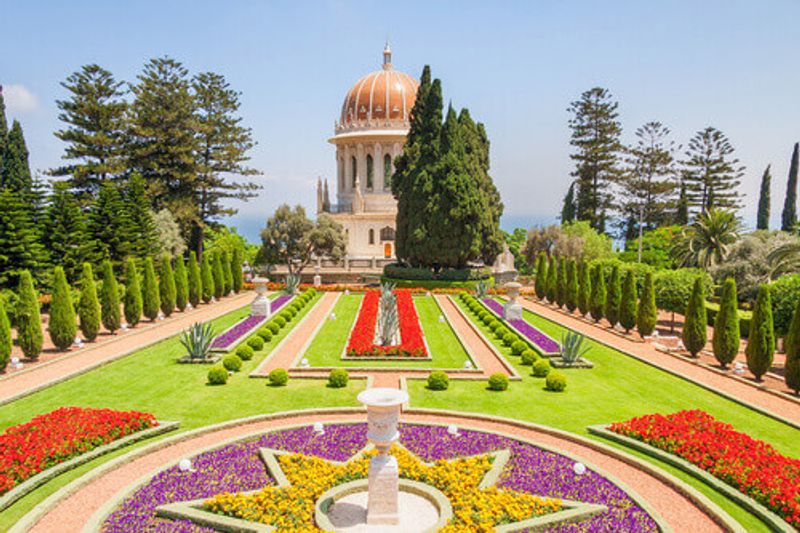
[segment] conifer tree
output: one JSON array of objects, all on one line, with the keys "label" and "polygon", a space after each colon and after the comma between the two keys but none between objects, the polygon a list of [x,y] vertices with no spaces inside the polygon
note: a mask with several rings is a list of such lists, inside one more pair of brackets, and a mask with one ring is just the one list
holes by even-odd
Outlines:
[{"label": "conifer tree", "polygon": [[564,198],[560,218],[562,224],[574,221],[576,216],[575,195],[575,182],[573,181],[570,185],[567,193]]},{"label": "conifer tree", "polygon": [[2,179],[3,174],[4,156],[8,132],[8,127],[5,109],[6,109],[2,89],[2,85],[0,85],[0,182]]},{"label": "conifer tree", "polygon": [[113,266],[109,260],[104,260],[102,266],[102,272],[103,276],[100,295],[102,324],[110,333],[114,334],[121,326],[120,302],[118,284],[113,271]]},{"label": "conifer tree", "polygon": [[238,294],[242,290],[244,281],[242,267],[243,267],[242,256],[242,250],[238,247],[234,247],[231,259],[231,269],[233,280],[233,291]]},{"label": "conifer tree", "polygon": [[757,216],[757,230],[769,230],[770,206],[771,201],[770,196],[771,178],[770,169],[770,165],[768,165],[763,173],[760,188]]},{"label": "conifer tree", "polygon": [[734,149],[726,136],[720,131],[712,127],[708,127],[700,131],[690,140],[686,154],[687,159],[683,161],[683,182],[686,186],[686,193],[690,211],[696,214],[703,213],[713,208],[737,210],[741,207],[741,194],[738,190],[745,168],[739,165],[739,160],[732,157]]},{"label": "conifer tree", "polygon": [[121,265],[122,261],[130,254],[131,242],[135,237],[131,234],[131,224],[118,185],[110,180],[101,183],[97,197],[89,212],[88,229],[95,247],[93,252],[94,257],[111,260],[113,265]]},{"label": "conifer tree", "polygon": [[26,270],[19,273],[19,287],[17,293],[18,300],[16,309],[17,335],[18,344],[27,358],[36,360],[39,356],[43,345],[43,336],[40,311],[37,292],[34,288],[31,274]]},{"label": "conifer tree", "polygon": [[578,308],[581,315],[585,316],[589,313],[591,306],[591,300],[592,288],[589,265],[582,260],[578,268],[579,291],[578,294]]},{"label": "conifer tree", "polygon": [[[6,311],[4,299],[2,295],[0,295],[0,371],[5,370],[10,360],[10,357],[13,345],[10,322]],[[0,105],[2,104],[2,91],[0,91]],[[3,111],[0,106],[0,113]]]},{"label": "conifer tree", "polygon": [[556,302],[558,283],[557,285],[558,273],[558,258],[554,255],[551,254],[547,271],[547,283],[546,290],[548,302],[552,304]]},{"label": "conifer tree", "polygon": [[7,135],[4,150],[3,173],[0,177],[0,188],[5,188],[20,193],[28,193],[32,190],[33,181],[29,163],[29,153],[26,144],[22,128],[18,121],[14,120],[11,129]]},{"label": "conifer tree", "polygon": [[613,266],[607,290],[607,295],[605,311],[605,317],[613,328],[619,322],[620,316],[620,310],[622,294],[619,266],[615,264]]},{"label": "conifer tree", "polygon": [[655,330],[657,323],[657,309],[655,295],[653,276],[653,272],[646,271],[643,284],[641,298],[638,308],[637,319],[637,330],[642,338],[651,335]]},{"label": "conifer tree", "polygon": [[19,283],[19,271],[25,270],[39,274],[44,267],[42,259],[44,253],[31,213],[30,204],[25,199],[23,194],[6,188],[0,188],[0,248],[0,288],[9,288]]},{"label": "conifer tree", "polygon": [[176,306],[178,310],[182,312],[186,309],[189,297],[189,286],[187,271],[183,258],[184,257],[178,256],[175,259],[175,267],[174,272],[176,295]]},{"label": "conifer tree", "polygon": [[565,300],[566,306],[570,313],[574,312],[578,305],[578,281],[576,260],[572,259],[568,259],[567,264],[567,271],[566,275],[567,279],[566,296]]},{"label": "conifer tree", "polygon": [[95,340],[99,333],[101,321],[101,310],[98,298],[94,274],[91,264],[84,262],[80,284],[80,293],[78,307],[78,313],[81,333],[86,341],[91,342]]},{"label": "conifer tree", "polygon": [[55,182],[53,186],[53,192],[51,196],[44,223],[45,229],[43,235],[45,244],[50,252],[52,262],[63,267],[69,281],[75,281],[81,273],[83,263],[92,261],[91,251],[96,248],[91,241],[87,228],[86,216],[67,182]]},{"label": "conifer tree", "polygon": [[622,293],[619,311],[619,322],[628,334],[636,325],[638,306],[638,300],[636,279],[633,271],[628,269],[622,287]]},{"label": "conifer tree", "polygon": [[74,343],[77,332],[77,327],[75,311],[72,300],[70,287],[67,282],[66,276],[62,267],[56,266],[53,271],[51,299],[48,328],[51,341],[60,350],[66,350]]},{"label": "conifer tree", "polygon": [[765,284],[759,287],[750,326],[747,346],[745,351],[747,364],[750,371],[760,383],[762,376],[771,368],[775,349],[775,340],[771,300],[769,286]]},{"label": "conifer tree", "polygon": [[233,274],[231,270],[231,263],[230,256],[227,251],[223,250],[221,254],[221,265],[223,270],[224,278],[224,295],[229,295],[233,290]]},{"label": "conifer tree", "polygon": [[794,231],[797,223],[797,199],[798,177],[798,168],[800,165],[800,143],[795,143],[792,154],[788,179],[787,184],[787,188],[784,205],[782,213],[782,219],[781,230],[790,232]]},{"label": "conifer tree", "polygon": [[134,258],[128,258],[126,266],[125,277],[125,287],[126,289],[124,301],[124,313],[126,322],[131,329],[136,326],[141,320],[143,309],[143,300],[140,279]]},{"label": "conifer tree", "polygon": [[225,278],[224,271],[222,267],[221,254],[219,253],[213,253],[211,261],[212,273],[214,285],[214,297],[218,300],[225,295]]},{"label": "conifer tree", "polygon": [[712,341],[713,350],[715,357],[723,369],[735,360],[740,344],[740,328],[737,304],[738,300],[735,279],[727,278],[724,283],[719,306],[719,310],[715,318]]},{"label": "conifer tree", "polygon": [[547,293],[547,258],[545,252],[540,252],[537,261],[537,266],[535,282],[535,290],[536,296],[541,300],[545,300]]},{"label": "conifer tree", "polygon": [[592,269],[591,286],[590,309],[590,313],[595,322],[599,322],[603,318],[606,307],[606,302],[607,296],[605,280],[602,265],[598,264]]},{"label": "conifer tree", "polygon": [[161,304],[158,282],[155,272],[152,257],[147,257],[145,261],[142,292],[143,306],[143,315],[152,321],[157,320]]},{"label": "conifer tree", "polygon": [[707,340],[707,316],[705,302],[705,295],[704,282],[702,276],[698,276],[695,280],[685,313],[682,337],[683,342],[686,349],[694,358],[705,347]]},{"label": "conifer tree", "polygon": [[786,355],[785,370],[785,378],[786,384],[789,389],[794,390],[795,394],[800,394],[800,300],[798,300],[784,343]]},{"label": "conifer tree", "polygon": [[679,189],[679,196],[676,207],[675,220],[675,224],[683,226],[688,225],[689,221],[689,208],[687,188],[685,183],[681,182]]},{"label": "conifer tree", "polygon": [[188,289],[188,298],[190,303],[193,307],[197,307],[202,299],[204,299],[204,288],[202,282],[201,275],[195,252],[191,251],[189,254],[189,258],[187,267]]},{"label": "conifer tree", "polygon": [[175,309],[176,303],[176,286],[174,273],[171,264],[171,260],[169,254],[163,254],[161,260],[159,278],[160,306],[161,310],[165,317],[169,317]]},{"label": "conifer tree", "polygon": [[209,303],[212,299],[216,291],[215,288],[215,282],[212,270],[211,253],[204,253],[202,257],[201,268],[201,277],[202,299],[205,303]]},{"label": "conifer tree", "polygon": [[128,227],[128,233],[131,241],[127,251],[139,259],[156,254],[159,250],[158,234],[153,213],[150,207],[150,201],[147,195],[144,181],[141,174],[135,172],[128,178],[124,193],[122,204],[126,216]]},{"label": "conifer tree", "polygon": [[563,307],[566,305],[567,297],[567,278],[566,271],[568,258],[563,257],[558,261],[556,287],[556,300],[558,307]]}]

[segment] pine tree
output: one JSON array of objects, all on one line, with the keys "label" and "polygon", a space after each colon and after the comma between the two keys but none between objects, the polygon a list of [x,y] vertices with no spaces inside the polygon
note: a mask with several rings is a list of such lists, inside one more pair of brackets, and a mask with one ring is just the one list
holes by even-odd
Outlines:
[{"label": "pine tree", "polygon": [[126,322],[131,329],[136,326],[141,320],[143,309],[143,299],[139,275],[134,258],[128,258],[125,273],[125,283],[126,290],[124,300],[124,313]]},{"label": "pine tree", "polygon": [[34,360],[38,358],[41,352],[43,344],[43,336],[39,303],[37,293],[34,288],[32,278],[28,271],[22,271],[19,275],[19,287],[17,293],[18,300],[16,312],[17,332],[17,340],[20,347],[26,357]]},{"label": "pine tree", "polygon": [[143,306],[143,315],[153,322],[158,318],[161,302],[158,283],[155,272],[152,257],[147,257],[145,261],[142,292]]},{"label": "pine tree", "polygon": [[112,263],[108,260],[104,260],[102,266],[102,273],[103,277],[100,294],[101,314],[103,326],[113,335],[121,324],[119,289],[117,281],[114,275]]},{"label": "pine tree", "polygon": [[547,288],[547,258],[545,252],[540,252],[537,261],[537,266],[535,282],[535,291],[536,295],[540,300],[544,300],[546,298]]},{"label": "pine tree", "polygon": [[576,216],[575,193],[575,181],[571,182],[567,193],[564,198],[560,218],[562,224],[574,221]]},{"label": "pine tree", "polygon": [[770,190],[771,184],[770,165],[768,165],[763,173],[760,188],[757,216],[757,230],[769,230],[770,208]]},{"label": "pine tree", "polygon": [[200,276],[202,292],[202,299],[205,303],[209,303],[215,295],[215,282],[212,270],[211,255],[210,253],[203,254],[200,270],[201,276]]},{"label": "pine tree", "polygon": [[785,370],[785,379],[787,387],[795,391],[795,394],[800,394],[800,300],[798,300],[784,343],[786,355]]},{"label": "pine tree", "polygon": [[578,285],[577,266],[574,259],[568,259],[566,274],[567,279],[566,296],[565,300],[566,306],[570,313],[574,312],[578,305]]},{"label": "pine tree", "polygon": [[548,302],[552,304],[556,302],[558,286],[557,282],[558,278],[558,259],[555,255],[551,255],[549,261],[547,272],[547,279],[546,290]]},{"label": "pine tree", "polygon": [[233,280],[233,291],[238,294],[242,290],[244,281],[243,276],[242,250],[238,247],[234,247],[231,259],[231,268]]},{"label": "pine tree", "polygon": [[219,253],[213,253],[211,261],[212,273],[213,278],[214,296],[217,300],[221,299],[225,294],[225,278],[224,271],[222,267],[221,254]]},{"label": "pine tree", "polygon": [[43,251],[31,212],[30,205],[26,201],[23,194],[6,188],[0,188],[0,248],[0,288],[10,288],[19,282],[19,272],[26,270],[38,274],[44,267],[42,259]]},{"label": "pine tree", "polygon": [[91,207],[89,213],[88,230],[94,244],[93,257],[111,260],[114,266],[121,265],[123,260],[129,255],[132,241],[136,238],[132,233],[130,221],[118,185],[110,181],[105,181],[101,183],[95,203]]},{"label": "pine tree", "polygon": [[637,316],[638,310],[638,300],[636,279],[633,270],[628,270],[622,286],[622,294],[619,315],[619,322],[628,334],[636,325]]},{"label": "pine tree", "polygon": [[607,296],[605,280],[602,265],[596,264],[592,270],[591,284],[590,313],[595,322],[599,322],[603,318],[606,307],[606,302]]},{"label": "pine tree", "polygon": [[60,350],[66,350],[75,342],[77,331],[76,315],[72,300],[70,287],[67,282],[66,276],[62,267],[56,266],[53,271],[51,299],[48,328],[51,341]]},{"label": "pine tree", "polygon": [[201,300],[205,298],[205,294],[200,271],[195,252],[190,251],[187,269],[188,287],[188,296],[190,304],[194,307],[198,306]]},{"label": "pine tree", "polygon": [[732,157],[734,149],[725,135],[720,131],[712,127],[708,127],[700,131],[690,140],[686,154],[687,159],[683,161],[683,182],[686,186],[689,210],[695,213],[704,213],[713,208],[721,208],[735,210],[741,208],[741,195],[738,190],[745,168],[739,165],[739,160]]},{"label": "pine tree", "polygon": [[156,254],[159,250],[158,234],[153,213],[150,208],[150,201],[147,195],[144,180],[139,173],[134,172],[128,179],[124,192],[122,203],[125,213],[128,226],[128,233],[131,237],[128,252],[138,258],[143,258]]},{"label": "pine tree", "polygon": [[605,312],[605,317],[613,328],[619,322],[620,316],[620,310],[622,294],[619,266],[615,264],[612,268],[611,276],[608,285]]},{"label": "pine tree", "polygon": [[87,228],[87,222],[85,213],[81,208],[75,196],[69,189],[68,182],[55,182],[53,186],[53,190],[44,223],[45,229],[43,234],[44,242],[50,253],[53,263],[63,267],[69,281],[76,281],[81,273],[83,263],[92,261],[91,250],[97,247],[92,243]]},{"label": "pine tree", "polygon": [[171,264],[171,260],[169,254],[163,254],[161,260],[159,278],[160,306],[161,310],[165,317],[169,317],[175,309],[176,303],[176,286],[174,273]]},{"label": "pine tree", "polygon": [[[4,299],[2,295],[0,295],[0,371],[5,370],[10,360],[10,357],[13,345],[10,322],[6,311]],[[0,89],[0,106],[2,106],[2,92]],[[4,112],[3,111],[2,107],[0,107],[0,113]]]},{"label": "pine tree", "polygon": [[798,168],[800,165],[800,143],[795,143],[792,154],[788,179],[787,184],[787,188],[782,216],[781,230],[789,232],[793,232],[797,223],[797,198],[798,176]]},{"label": "pine tree", "polygon": [[740,344],[740,330],[737,304],[738,300],[735,279],[727,278],[724,283],[719,306],[719,310],[715,318],[712,342],[713,350],[715,357],[723,369],[735,360]]},{"label": "pine tree", "polygon": [[686,349],[694,358],[705,347],[707,340],[707,319],[704,284],[702,276],[698,276],[694,283],[692,292],[689,299],[685,315],[683,330],[683,342]]},{"label": "pine tree", "polygon": [[233,290],[233,274],[231,270],[231,264],[230,257],[227,251],[223,250],[221,254],[221,265],[223,269],[224,279],[224,294],[229,295]]},{"label": "pine tree", "polygon": [[182,312],[186,309],[189,297],[189,286],[187,271],[183,258],[184,257],[178,256],[175,259],[175,268],[174,272],[176,295],[176,306],[178,310]]},{"label": "pine tree", "polygon": [[567,258],[564,257],[559,260],[557,269],[556,292],[556,300],[558,307],[565,307],[567,300],[567,276],[566,272],[567,268]]},{"label": "pine tree", "polygon": [[769,286],[765,284],[759,287],[751,321],[747,346],[745,351],[748,368],[758,381],[762,381],[762,376],[771,368],[775,349],[775,340],[771,300]]},{"label": "pine tree", "polygon": [[589,266],[582,260],[578,268],[579,291],[578,296],[578,308],[581,315],[585,316],[589,313],[591,306],[592,285]]},{"label": "pine tree", "polygon": [[2,85],[0,85],[0,181],[1,183],[4,170],[4,156],[6,147],[8,131],[8,127],[5,109],[6,109],[2,89]]},{"label": "pine tree", "polygon": [[640,302],[638,307],[637,320],[637,330],[642,338],[651,335],[655,330],[657,323],[657,312],[653,276],[652,272],[648,271],[645,275]]},{"label": "pine tree", "polygon": [[91,342],[95,340],[99,333],[101,321],[101,307],[98,299],[96,283],[92,267],[90,263],[84,263],[80,283],[80,293],[78,307],[78,312],[81,334],[86,341]]},{"label": "pine tree", "polygon": [[0,188],[6,188],[19,193],[29,193],[32,187],[33,181],[29,163],[29,153],[26,144],[22,127],[18,121],[14,120],[12,127],[7,136],[4,150],[3,173],[0,177]]}]

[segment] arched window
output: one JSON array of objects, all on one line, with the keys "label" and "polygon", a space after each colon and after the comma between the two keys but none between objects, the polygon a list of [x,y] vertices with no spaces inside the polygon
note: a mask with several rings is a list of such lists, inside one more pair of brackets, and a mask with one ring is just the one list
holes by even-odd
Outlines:
[{"label": "arched window", "polygon": [[375,235],[374,233],[374,229],[369,229],[368,236],[369,234],[368,240],[369,238],[369,244],[371,245],[375,243],[375,238],[374,240]]},{"label": "arched window", "polygon": [[351,187],[354,188],[356,187],[357,175],[357,161],[355,156],[351,156]]},{"label": "arched window", "polygon": [[373,190],[374,172],[374,168],[373,157],[368,154],[366,159],[367,171],[366,186],[368,190]]},{"label": "arched window", "polygon": [[380,237],[381,241],[395,241],[395,231],[391,226],[386,226],[380,230]]},{"label": "arched window", "polygon": [[392,167],[392,159],[389,154],[385,154],[383,160],[384,170],[383,179],[384,189],[391,189]]}]

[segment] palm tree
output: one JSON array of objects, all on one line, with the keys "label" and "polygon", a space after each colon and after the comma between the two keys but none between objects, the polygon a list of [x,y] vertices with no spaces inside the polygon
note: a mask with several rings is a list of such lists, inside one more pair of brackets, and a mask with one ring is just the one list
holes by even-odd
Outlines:
[{"label": "palm tree", "polygon": [[740,225],[733,211],[713,208],[697,216],[693,224],[684,230],[673,250],[683,266],[708,268],[724,261],[729,252],[731,247],[739,238]]},{"label": "palm tree", "polygon": [[800,241],[795,241],[781,245],[773,250],[768,254],[767,259],[770,269],[770,278],[775,279],[786,274],[791,274],[800,271]]}]

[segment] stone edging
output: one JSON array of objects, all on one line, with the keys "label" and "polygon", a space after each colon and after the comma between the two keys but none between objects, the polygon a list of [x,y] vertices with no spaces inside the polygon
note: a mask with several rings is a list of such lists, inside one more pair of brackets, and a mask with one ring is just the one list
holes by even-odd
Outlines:
[{"label": "stone edging", "polygon": [[773,512],[752,498],[705,471],[677,456],[664,451],[636,439],[621,435],[609,430],[607,425],[594,425],[587,428],[589,432],[634,449],[673,466],[683,471],[705,483],[754,514],[774,531],[790,533],[796,530]]},{"label": "stone edging", "polygon": [[64,462],[55,465],[29,478],[1,496],[0,497],[0,511],[4,510],[23,497],[60,475],[97,458],[137,442],[175,430],[179,427],[180,422],[169,421],[157,423],[158,425],[126,436],[93,449]]}]

